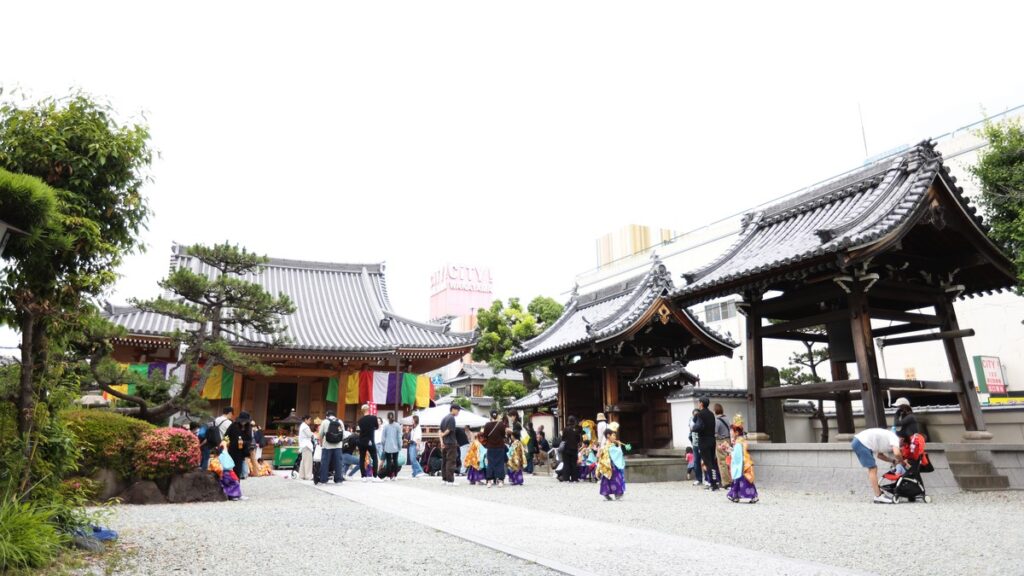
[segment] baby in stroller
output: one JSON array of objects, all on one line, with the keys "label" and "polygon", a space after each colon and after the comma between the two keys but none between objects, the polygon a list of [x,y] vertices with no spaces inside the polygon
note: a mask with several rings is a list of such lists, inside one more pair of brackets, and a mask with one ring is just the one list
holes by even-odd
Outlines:
[{"label": "baby in stroller", "polygon": [[921,474],[933,471],[934,468],[929,461],[925,448],[926,443],[923,435],[917,433],[901,435],[901,451],[905,461],[905,465],[898,465],[883,475],[879,482],[881,490],[891,495],[893,503],[904,501],[914,502],[919,499],[927,503],[931,503],[931,498],[927,495]]}]

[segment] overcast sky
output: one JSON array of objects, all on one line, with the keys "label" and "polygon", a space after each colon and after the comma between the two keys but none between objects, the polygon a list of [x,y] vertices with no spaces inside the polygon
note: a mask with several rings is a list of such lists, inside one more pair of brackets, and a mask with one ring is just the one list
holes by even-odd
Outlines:
[{"label": "overcast sky", "polygon": [[498,296],[564,295],[576,275],[596,265],[595,238],[624,224],[637,223],[687,230],[861,164],[865,157],[857,104],[863,113],[869,155],[939,134],[1024,102],[1024,75],[1019,74],[1021,8],[1013,3],[811,3],[792,9],[778,3],[602,2],[473,2],[194,3],[6,2],[0,45],[0,84],[42,97],[77,87],[110,101],[126,120],[144,116],[159,154],[145,192],[154,213],[143,237],[150,252],[128,260],[113,300],[152,295],[166,270],[170,243],[231,241],[272,256],[337,262],[386,261],[396,311],[419,319],[427,317],[430,272],[447,261],[491,267]]}]

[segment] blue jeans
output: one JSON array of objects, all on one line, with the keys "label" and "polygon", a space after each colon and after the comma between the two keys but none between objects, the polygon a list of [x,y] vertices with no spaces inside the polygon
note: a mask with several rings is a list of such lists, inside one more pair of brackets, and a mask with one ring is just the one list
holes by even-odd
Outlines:
[{"label": "blue jeans", "polygon": [[416,444],[411,442],[408,448],[408,459],[412,467],[412,473],[414,477],[423,473],[422,467],[418,461],[418,449]]},{"label": "blue jeans", "polygon": [[319,480],[320,483],[327,483],[328,474],[331,469],[335,470],[334,479],[335,484],[343,482],[342,467],[342,449],[338,448],[332,449],[323,448],[322,453]]},{"label": "blue jeans", "polygon": [[485,476],[486,480],[497,480],[504,481],[506,476],[505,466],[506,462],[507,452],[505,448],[487,448],[487,464]]},{"label": "blue jeans", "polygon": [[205,442],[201,446],[201,453],[202,457],[201,460],[200,469],[207,471],[210,459],[211,449]]},{"label": "blue jeans", "polygon": [[[359,458],[354,454],[347,454],[343,452],[341,458],[343,475],[351,475],[359,470]],[[353,469],[349,472],[350,467]]]}]

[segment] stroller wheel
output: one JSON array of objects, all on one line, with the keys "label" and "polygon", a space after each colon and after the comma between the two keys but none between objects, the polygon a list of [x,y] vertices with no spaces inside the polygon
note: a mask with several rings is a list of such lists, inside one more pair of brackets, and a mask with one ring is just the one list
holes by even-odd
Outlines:
[{"label": "stroller wheel", "polygon": [[932,498],[930,496],[926,495],[922,498],[924,502],[929,504],[932,502]]},{"label": "stroller wheel", "polygon": [[901,502],[901,497],[897,496],[894,496],[892,500],[893,505],[894,504],[897,504]]}]

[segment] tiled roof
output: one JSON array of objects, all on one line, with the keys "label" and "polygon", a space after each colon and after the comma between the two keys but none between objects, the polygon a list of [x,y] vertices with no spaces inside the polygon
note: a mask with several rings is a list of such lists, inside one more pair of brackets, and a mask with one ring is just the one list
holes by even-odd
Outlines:
[{"label": "tiled roof", "polygon": [[[260,274],[248,274],[242,278],[260,285],[271,294],[287,294],[295,304],[296,312],[284,318],[285,334],[291,341],[285,347],[290,350],[377,353],[390,353],[396,350],[412,350],[465,348],[475,344],[474,333],[458,333],[449,331],[448,326],[418,322],[400,316],[392,311],[387,291],[383,264],[340,264],[271,259]],[[179,321],[161,315],[132,308],[108,305],[104,315],[115,324],[125,327],[131,336],[164,336],[180,326]],[[175,246],[171,259],[171,269],[186,268],[212,278],[219,272],[188,254],[184,247]],[[242,332],[246,338],[262,344],[270,343],[270,338],[250,332]],[[246,346],[247,342],[239,340],[234,344]],[[387,319],[387,329],[382,328],[383,319]]]},{"label": "tiled roof", "polygon": [[496,373],[492,367],[486,363],[470,362],[466,362],[455,376],[445,380],[444,384],[450,386],[469,380],[488,380],[496,377],[500,379],[521,382],[523,381],[523,372],[516,370],[506,369]]},{"label": "tiled roof", "polygon": [[[536,338],[523,343],[522,350],[511,356],[509,364],[518,365],[556,353],[571,350],[590,343],[599,342],[618,336],[633,327],[658,299],[666,296],[673,288],[672,276],[660,260],[656,259],[648,272],[594,292],[573,296],[560,318]],[[682,313],[689,317],[693,324],[724,347],[735,348],[737,344],[713,331],[684,309]]]},{"label": "tiled roof", "polygon": [[837,179],[822,184],[801,195],[744,217],[740,235],[731,247],[705,267],[683,275],[686,285],[674,291],[673,297],[682,297],[691,304],[735,290],[715,290],[770,276],[774,272],[783,273],[793,265],[818,260],[878,241],[909,221],[926,207],[925,199],[930,186],[938,178],[942,179],[983,235],[985,228],[975,209],[955,184],[956,178],[950,175],[930,142],[926,141],[896,155],[886,157]]},{"label": "tiled roof", "polygon": [[679,362],[675,362],[670,364],[644,369],[640,372],[636,378],[628,383],[630,388],[641,388],[655,386],[695,384],[699,381],[699,377],[689,371]]},{"label": "tiled roof", "polygon": [[544,406],[548,406],[557,404],[557,382],[548,380],[541,383],[539,387],[525,396],[513,402],[509,403],[506,407],[510,409],[520,410],[525,409]]}]

